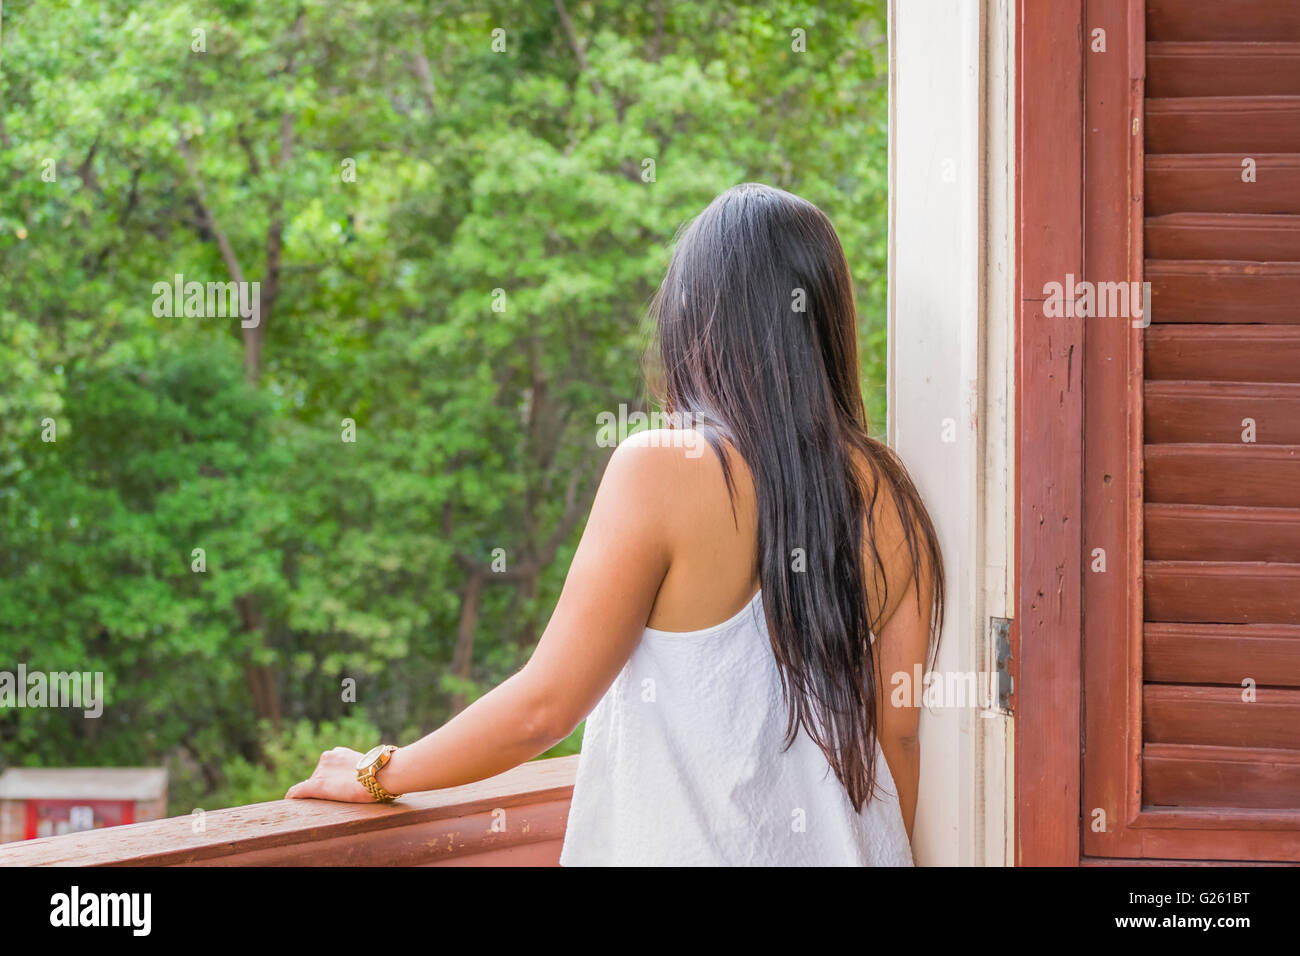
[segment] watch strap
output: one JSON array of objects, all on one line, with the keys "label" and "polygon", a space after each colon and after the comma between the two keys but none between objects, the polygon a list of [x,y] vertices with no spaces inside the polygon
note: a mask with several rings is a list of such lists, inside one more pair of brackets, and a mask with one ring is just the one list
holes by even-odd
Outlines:
[{"label": "watch strap", "polygon": [[358,780],[370,794],[376,802],[387,803],[399,798],[402,794],[392,794],[385,790],[378,782],[376,778],[377,773],[386,766],[392,754],[397,748],[393,745],[386,745],[380,756],[366,768],[358,772]]}]

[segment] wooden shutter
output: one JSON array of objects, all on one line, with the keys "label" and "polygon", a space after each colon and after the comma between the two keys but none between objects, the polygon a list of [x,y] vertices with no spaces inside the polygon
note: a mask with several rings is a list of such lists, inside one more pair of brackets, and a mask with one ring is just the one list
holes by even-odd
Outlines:
[{"label": "wooden shutter", "polygon": [[[1083,323],[1082,614],[1083,761],[1079,802],[1083,861],[1118,859],[1300,861],[1300,4],[1291,0],[1083,0],[1083,274],[1090,282],[1148,281],[1152,306],[1147,329],[1111,318],[1086,318]],[[1098,28],[1106,30],[1106,53],[1095,49]]]},{"label": "wooden shutter", "polygon": [[1300,811],[1300,3],[1150,0],[1146,17],[1145,278],[1152,284],[1153,320],[1144,341],[1144,608],[1142,724],[1142,806]]}]

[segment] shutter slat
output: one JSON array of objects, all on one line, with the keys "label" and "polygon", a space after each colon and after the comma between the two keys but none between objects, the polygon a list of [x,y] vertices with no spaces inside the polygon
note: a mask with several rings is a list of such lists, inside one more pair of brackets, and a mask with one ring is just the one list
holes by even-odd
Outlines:
[{"label": "shutter slat", "polygon": [[1256,624],[1300,624],[1300,603],[1295,599],[1300,592],[1300,564],[1225,562],[1157,561],[1149,560],[1144,563],[1145,618],[1150,622]]},{"label": "shutter slat", "polygon": [[1146,38],[1149,46],[1158,41],[1300,41],[1300,5],[1292,0],[1146,0]]},{"label": "shutter slat", "polygon": [[1219,40],[1206,42],[1149,42],[1146,48],[1146,95],[1153,98],[1227,96],[1294,95],[1300,88],[1300,43],[1227,42]]},{"label": "shutter slat", "polygon": [[1245,158],[1257,152],[1272,153],[1300,153],[1300,96],[1224,97],[1185,97],[1145,100],[1146,124],[1145,150],[1149,154],[1180,153],[1237,153]]},{"label": "shutter slat", "polygon": [[1154,324],[1144,331],[1144,375],[1146,380],[1189,380],[1235,382],[1300,382],[1300,326],[1280,326],[1164,325]]},{"label": "shutter slat", "polygon": [[1300,751],[1255,749],[1175,744],[1147,744],[1143,751],[1143,804],[1155,806],[1213,807],[1256,809],[1300,809]]},{"label": "shutter slat", "polygon": [[[1300,215],[1270,215],[1187,212],[1148,218],[1145,224],[1145,250],[1150,258],[1168,260],[1227,260],[1251,262],[1300,262]],[[1300,309],[1293,300],[1293,308]]]},{"label": "shutter slat", "polygon": [[1149,445],[1144,449],[1145,469],[1145,501],[1152,502],[1294,508],[1300,507],[1300,447],[1247,445],[1239,447],[1207,444]]},{"label": "shutter slat", "polygon": [[1246,422],[1253,423],[1253,440],[1259,444],[1300,445],[1300,384],[1245,384],[1214,382],[1146,382],[1144,389],[1144,433],[1147,444],[1172,443],[1211,443],[1242,444],[1249,433]]},{"label": "shutter slat", "polygon": [[1274,686],[1300,687],[1300,626],[1166,623],[1148,623],[1145,627],[1143,642],[1143,668],[1145,681],[1240,685],[1247,676]]},{"label": "shutter slat", "polygon": [[1160,561],[1201,561],[1278,562],[1300,564],[1300,509],[1176,504],[1147,504],[1144,509],[1143,527],[1146,559]]},{"label": "shutter slat", "polygon": [[1178,323],[1255,323],[1300,324],[1300,264],[1291,262],[1164,261],[1147,259],[1144,278],[1151,283],[1151,324]]},{"label": "shutter slat", "polygon": [[[1248,694],[1244,687],[1208,687],[1150,684],[1144,687],[1143,698],[1144,739],[1153,743],[1175,743],[1254,748],[1275,748],[1300,750],[1300,691],[1256,687]],[[1243,674],[1244,678],[1258,679],[1258,675]]]},{"label": "shutter slat", "polygon": [[1188,154],[1153,155],[1146,160],[1144,196],[1145,212],[1150,218],[1180,212],[1252,213],[1257,214],[1300,214],[1300,156],[1284,153],[1261,153],[1248,158],[1253,161],[1253,168],[1241,154]]}]

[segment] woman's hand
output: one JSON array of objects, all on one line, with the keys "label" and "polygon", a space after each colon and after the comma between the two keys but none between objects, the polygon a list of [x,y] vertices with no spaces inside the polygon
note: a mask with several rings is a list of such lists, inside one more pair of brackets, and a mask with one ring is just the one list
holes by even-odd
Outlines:
[{"label": "woman's hand", "polygon": [[291,787],[285,795],[285,799],[297,799],[310,798],[359,803],[374,803],[374,799],[357,778],[356,765],[364,754],[344,747],[337,747],[321,754],[317,766],[310,778]]}]

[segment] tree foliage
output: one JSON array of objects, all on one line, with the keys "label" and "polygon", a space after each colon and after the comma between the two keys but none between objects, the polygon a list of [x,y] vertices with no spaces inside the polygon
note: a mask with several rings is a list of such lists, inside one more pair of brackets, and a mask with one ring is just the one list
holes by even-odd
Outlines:
[{"label": "tree foliage", "polygon": [[[12,2],[3,5],[0,159],[0,669],[103,671],[109,704],[98,721],[54,709],[0,712],[0,763],[141,764],[170,760],[184,783],[176,800],[267,799],[326,730],[373,727],[388,740],[424,733],[524,662],[554,603],[607,452],[595,442],[597,413],[649,406],[641,366],[648,339],[643,315],[680,225],[728,185],[754,179],[795,191],[826,209],[840,232],[858,285],[864,382],[877,429],[883,416],[886,94],[883,4],[832,3],[406,2],[83,0],[57,4]],[[156,285],[183,281],[259,283],[260,322],[159,309]]]}]

